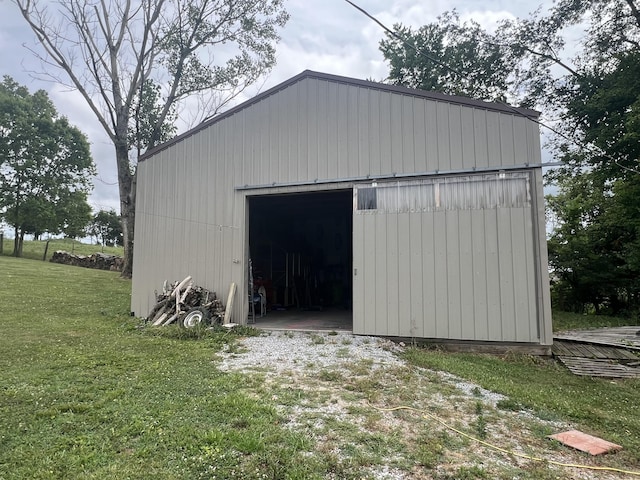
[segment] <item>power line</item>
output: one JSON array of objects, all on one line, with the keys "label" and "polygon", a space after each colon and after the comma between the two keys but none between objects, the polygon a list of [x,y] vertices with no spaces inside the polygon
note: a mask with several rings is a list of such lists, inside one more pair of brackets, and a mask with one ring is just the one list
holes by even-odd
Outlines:
[{"label": "power line", "polygon": [[[620,164],[618,160],[597,146],[583,143],[557,130],[553,127],[535,118],[524,115],[518,108],[511,105],[498,99],[493,102],[506,107],[516,115],[524,117],[545,128],[572,144],[588,151],[592,154],[602,156],[612,161],[623,170],[635,173],[640,174],[640,171]],[[394,38],[398,40],[417,54],[424,57],[430,61],[452,72],[461,78],[471,82],[473,80],[463,73],[447,64],[419,49],[414,45],[402,37],[395,31],[391,29],[365,10],[350,0],[344,0],[348,3],[377,24]]]},{"label": "power line", "polygon": [[99,175],[96,175],[94,178],[101,183],[108,186],[114,186],[119,184],[119,182],[118,181],[112,182],[108,182],[102,179],[103,178]]},{"label": "power line", "polygon": [[377,24],[392,36],[397,39],[420,55],[421,55],[433,62],[453,72],[462,78],[466,78],[463,74],[454,68],[446,64],[422,51],[418,50],[415,46],[410,43],[403,38],[394,31],[389,28],[366,11],[360,7],[349,0],[344,0],[358,10]]}]

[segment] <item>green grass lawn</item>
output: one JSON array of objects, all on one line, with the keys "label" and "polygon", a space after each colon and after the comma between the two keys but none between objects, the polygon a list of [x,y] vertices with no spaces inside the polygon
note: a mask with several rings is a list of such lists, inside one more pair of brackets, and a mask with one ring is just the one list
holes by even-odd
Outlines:
[{"label": "green grass lawn", "polygon": [[151,335],[135,328],[136,324],[129,316],[130,283],[114,273],[0,256],[0,320],[3,332],[0,350],[0,479],[73,478],[263,478],[281,478],[280,470],[287,471],[289,478],[305,478],[310,465],[300,462],[297,453],[305,446],[306,438],[282,427],[278,414],[270,404],[251,395],[252,382],[238,374],[222,374],[214,367],[214,356],[226,339],[221,334],[206,336],[198,341],[180,339],[178,335]]},{"label": "green grass lawn", "polygon": [[617,380],[598,378],[579,377],[572,374],[558,363],[550,359],[511,354],[503,356],[454,353],[412,347],[405,355],[406,360],[417,366],[449,372],[478,384],[487,389],[507,395],[510,399],[497,406],[507,410],[529,409],[542,419],[567,421],[587,433],[598,436],[623,446],[624,451],[613,456],[598,458],[604,463],[628,469],[639,470],[640,460],[640,380]]},{"label": "green grass lawn", "polygon": [[606,327],[614,327],[632,325],[640,325],[640,320],[637,316],[631,317],[616,317],[604,315],[596,315],[580,314],[571,312],[553,311],[553,332],[559,331],[579,329],[588,329]]},{"label": "green grass lawn", "polygon": [[[33,241],[24,241],[23,246],[23,258],[42,260],[46,249],[46,259],[48,262],[55,251],[61,250],[80,255],[90,255],[99,252],[121,256],[123,255],[123,247],[112,247],[83,243],[76,240],[68,239],[51,239],[47,249],[47,240]],[[2,255],[9,256],[13,255],[14,241],[15,240],[4,238]]]},{"label": "green grass lawn", "polygon": [[[341,470],[340,461],[332,451],[322,451],[322,440],[313,438],[303,429],[286,428],[287,419],[272,401],[273,391],[265,387],[261,375],[220,372],[215,355],[227,344],[233,349],[236,336],[226,332],[185,334],[185,330],[140,328],[137,320],[129,317],[130,282],[113,273],[0,255],[0,324],[3,330],[0,345],[0,479],[53,479],[156,478],[160,479],[235,478],[307,479],[312,478],[362,478],[360,465],[367,465],[367,456],[349,470]],[[590,433],[624,445],[624,452],[597,461],[637,471],[640,460],[640,382],[576,378],[550,360],[512,355],[500,356],[454,354],[411,348],[404,357],[414,365],[446,370],[509,396],[502,409],[528,408],[545,418],[569,421]],[[393,434],[379,431],[376,438],[385,445],[405,445]],[[362,395],[372,395],[385,387],[372,383]],[[277,394],[286,397],[288,381],[283,377]],[[488,478],[479,468],[477,475],[463,478]],[[291,392],[291,403],[296,401],[301,391]],[[373,438],[362,436],[364,444]]]},{"label": "green grass lawn", "polygon": [[[406,359],[417,366],[447,371],[477,383],[484,388],[507,395],[511,399],[503,404],[503,408],[526,408],[532,410],[542,418],[569,421],[588,433],[605,438],[624,447],[624,451],[616,456],[612,462],[637,471],[640,464],[640,381],[577,377],[553,360],[519,355],[508,355],[504,356],[449,353],[431,349],[416,349],[407,352]],[[553,331],[639,325],[638,318],[627,318],[598,315],[587,315],[558,311],[553,311]]]}]

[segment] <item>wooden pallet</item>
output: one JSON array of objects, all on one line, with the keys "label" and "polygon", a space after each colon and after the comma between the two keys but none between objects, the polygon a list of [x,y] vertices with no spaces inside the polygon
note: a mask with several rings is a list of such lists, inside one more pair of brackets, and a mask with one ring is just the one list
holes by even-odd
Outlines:
[{"label": "wooden pallet", "polygon": [[589,343],[582,337],[576,341],[559,340],[556,336],[552,349],[553,355],[557,358],[575,375],[614,378],[640,378],[640,358],[637,351],[623,347],[600,343]]},{"label": "wooden pallet", "polygon": [[556,340],[552,347],[552,352],[554,356],[576,357],[580,357],[598,359],[610,359],[619,360],[640,361],[640,357],[633,352],[624,348],[614,347],[603,345],[575,342]]},{"label": "wooden pallet", "polygon": [[637,334],[640,330],[640,326],[626,326],[622,327],[618,327],[602,328],[586,330],[561,332],[554,335],[554,340],[566,340],[607,346],[624,348],[630,350],[640,351],[640,335]]},{"label": "wooden pallet", "polygon": [[610,359],[599,359],[565,356],[559,356],[557,357],[574,375],[613,378],[640,378],[640,368],[627,366]]}]

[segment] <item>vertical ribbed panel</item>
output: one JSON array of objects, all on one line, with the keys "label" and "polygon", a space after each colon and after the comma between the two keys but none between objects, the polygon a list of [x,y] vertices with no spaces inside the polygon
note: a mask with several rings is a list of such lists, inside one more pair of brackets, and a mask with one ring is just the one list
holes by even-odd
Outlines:
[{"label": "vertical ribbed panel", "polygon": [[354,297],[354,333],[365,334],[485,341],[499,341],[537,343],[540,339],[536,328],[538,315],[534,272],[532,209],[528,207],[404,213],[360,212],[354,215],[354,268],[358,272],[354,280],[354,293],[364,295],[364,299]]}]

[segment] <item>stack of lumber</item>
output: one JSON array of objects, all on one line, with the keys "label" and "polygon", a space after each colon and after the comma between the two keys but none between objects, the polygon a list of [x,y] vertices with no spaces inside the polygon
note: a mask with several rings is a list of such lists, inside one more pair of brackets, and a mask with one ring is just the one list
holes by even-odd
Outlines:
[{"label": "stack of lumber", "polygon": [[56,263],[104,270],[121,271],[123,264],[123,258],[118,256],[101,253],[95,253],[89,256],[77,255],[64,251],[58,250],[60,251],[55,251],[50,261]]},{"label": "stack of lumber", "polygon": [[165,280],[162,293],[156,295],[156,303],[146,320],[154,326],[164,326],[169,325],[177,321],[180,326],[191,326],[182,323],[183,319],[192,311],[198,311],[200,319],[206,323],[220,323],[224,316],[225,309],[221,301],[217,299],[216,293],[199,286],[193,284],[192,277],[188,276],[180,282],[175,282],[169,285]]}]

